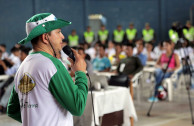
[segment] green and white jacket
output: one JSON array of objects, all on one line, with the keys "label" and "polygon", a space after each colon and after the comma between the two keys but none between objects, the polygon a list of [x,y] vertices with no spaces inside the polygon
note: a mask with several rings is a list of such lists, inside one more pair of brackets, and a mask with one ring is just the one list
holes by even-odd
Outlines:
[{"label": "green and white jacket", "polygon": [[9,101],[7,111],[8,116],[13,118],[22,123],[23,126],[73,126],[73,119],[72,115],[78,116],[82,115],[85,108],[88,93],[87,80],[86,74],[84,72],[78,71],[75,74],[75,84],[71,77],[61,61],[47,53],[43,52],[36,52],[29,55],[22,63],[16,74],[15,79],[15,85],[12,91]]}]

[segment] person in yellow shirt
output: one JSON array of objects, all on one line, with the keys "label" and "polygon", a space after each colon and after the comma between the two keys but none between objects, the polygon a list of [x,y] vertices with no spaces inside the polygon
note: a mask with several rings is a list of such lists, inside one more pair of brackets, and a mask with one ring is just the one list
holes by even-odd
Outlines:
[{"label": "person in yellow shirt", "polygon": [[86,31],[84,33],[84,42],[89,44],[89,47],[93,41],[94,43],[95,36],[93,31],[92,31],[90,26],[88,26]]},{"label": "person in yellow shirt", "polygon": [[154,29],[151,28],[149,23],[145,23],[145,27],[142,31],[142,39],[145,43],[150,42],[154,43],[155,41],[155,33]]},{"label": "person in yellow shirt", "polygon": [[190,43],[192,47],[194,44],[194,28],[189,20],[188,22],[187,20],[186,25],[186,26],[183,30],[183,34],[184,38],[188,40]]},{"label": "person in yellow shirt", "polygon": [[101,25],[101,27],[99,31],[98,32],[98,42],[106,46],[107,46],[109,37],[109,32],[106,28],[105,25]]},{"label": "person in yellow shirt", "polygon": [[177,24],[178,23],[174,22],[172,24],[171,30],[170,28],[168,35],[169,33],[169,37],[172,42],[177,43],[178,39],[179,41],[179,36],[177,30]]},{"label": "person in yellow shirt", "polygon": [[125,36],[128,43],[130,43],[134,44],[136,39],[137,39],[137,31],[134,27],[134,25],[135,24],[131,23],[130,22],[129,27],[130,28],[126,29]]},{"label": "person in yellow shirt", "polygon": [[115,46],[116,52],[117,53],[109,57],[109,59],[112,65],[117,65],[121,62],[119,61],[123,59],[127,57],[125,56],[127,55],[121,54],[122,50],[122,45],[120,44],[116,44]]},{"label": "person in yellow shirt", "polygon": [[79,37],[76,33],[76,30],[73,29],[71,33],[68,37],[68,43],[70,47],[77,47],[79,44]]},{"label": "person in yellow shirt", "polygon": [[113,35],[113,42],[118,44],[119,42],[120,44],[124,42],[124,38],[125,34],[124,30],[122,30],[122,26],[120,25],[118,25],[116,30],[114,30]]}]

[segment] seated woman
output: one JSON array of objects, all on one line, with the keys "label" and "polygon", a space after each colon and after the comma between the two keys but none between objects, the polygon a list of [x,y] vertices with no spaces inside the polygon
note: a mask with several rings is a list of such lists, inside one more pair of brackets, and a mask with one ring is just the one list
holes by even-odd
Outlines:
[{"label": "seated woman", "polygon": [[[164,41],[163,43],[163,47],[165,52],[161,54],[161,55],[158,60],[156,64],[156,66],[157,70],[156,68],[155,78],[156,82],[154,96],[153,96],[147,100],[150,102],[157,102],[158,100],[157,96],[158,92],[158,88],[161,84],[163,79],[166,78],[170,77],[173,73],[174,71],[180,67],[180,61],[177,54],[173,52],[173,47],[171,42],[169,41]],[[167,71],[165,72],[164,72],[167,67],[168,67]],[[170,61],[169,65],[168,66],[169,59]],[[170,56],[172,55],[172,57]],[[170,58],[171,57],[171,60]]]}]

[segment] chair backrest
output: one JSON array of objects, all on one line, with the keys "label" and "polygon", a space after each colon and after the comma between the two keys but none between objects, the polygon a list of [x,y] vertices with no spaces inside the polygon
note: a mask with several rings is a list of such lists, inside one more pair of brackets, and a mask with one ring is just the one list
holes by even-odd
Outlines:
[{"label": "chair backrest", "polygon": [[119,86],[128,87],[129,85],[129,80],[128,75],[119,75],[115,76],[111,76],[109,81],[109,85],[115,86]]},{"label": "chair backrest", "polygon": [[[100,75],[92,74],[90,75],[91,83],[91,88],[95,88],[95,86],[98,82],[99,83],[101,88],[106,89],[108,88],[108,80],[106,76]],[[88,84],[90,84],[89,79],[88,80]],[[89,85],[88,86],[89,88]]]}]

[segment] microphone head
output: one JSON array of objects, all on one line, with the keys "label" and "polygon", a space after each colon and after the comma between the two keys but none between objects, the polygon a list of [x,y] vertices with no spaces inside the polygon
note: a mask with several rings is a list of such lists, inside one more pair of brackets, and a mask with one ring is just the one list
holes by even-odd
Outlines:
[{"label": "microphone head", "polygon": [[75,63],[75,58],[73,53],[71,49],[67,44],[64,48],[63,46],[63,49],[62,49],[65,54],[67,54]]},{"label": "microphone head", "polygon": [[69,54],[73,51],[71,49],[67,44],[65,47],[63,47],[62,51],[63,49],[64,53],[68,55]]}]

